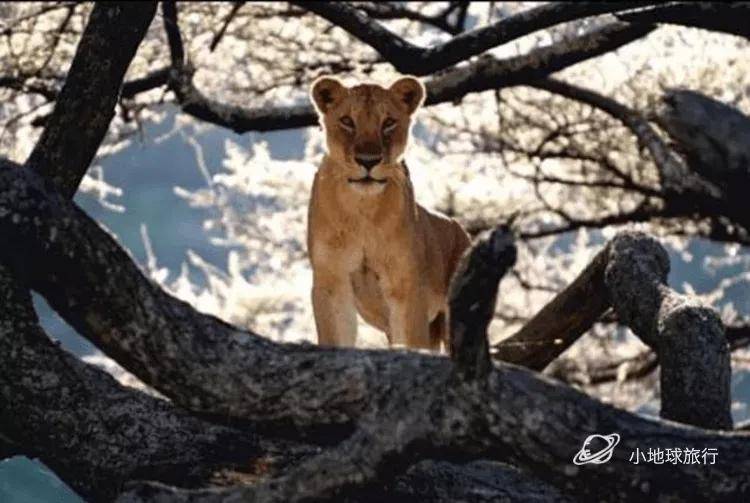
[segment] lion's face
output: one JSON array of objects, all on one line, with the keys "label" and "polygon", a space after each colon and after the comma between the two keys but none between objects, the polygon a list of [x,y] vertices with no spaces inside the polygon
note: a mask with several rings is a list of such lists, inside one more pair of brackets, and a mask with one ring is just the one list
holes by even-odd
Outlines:
[{"label": "lion's face", "polygon": [[400,78],[387,89],[375,84],[361,84],[350,88],[345,86],[337,79],[323,76],[312,85],[311,95],[326,131],[328,154],[338,167],[335,174],[351,186],[363,192],[378,192],[395,176],[403,176],[400,162],[408,141],[412,115],[422,103],[425,95],[424,87],[415,77]]}]

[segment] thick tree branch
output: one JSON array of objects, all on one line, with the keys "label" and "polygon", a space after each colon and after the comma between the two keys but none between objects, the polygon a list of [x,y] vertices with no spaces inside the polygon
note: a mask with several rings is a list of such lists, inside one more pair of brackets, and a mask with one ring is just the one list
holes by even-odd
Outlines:
[{"label": "thick tree branch", "polygon": [[400,72],[423,76],[442,70],[480,54],[492,48],[537,31],[565,22],[606,13],[616,12],[642,5],[647,5],[651,2],[578,2],[573,4],[558,2],[540,6],[500,20],[487,26],[457,35],[447,42],[434,47],[423,48],[406,41],[366,15],[361,9],[342,3],[318,2],[290,2],[324,18],[374,49]]},{"label": "thick tree branch", "polygon": [[621,322],[625,324],[658,354],[661,368],[662,417],[707,428],[732,429],[730,385],[731,370],[728,346],[720,318],[714,310],[677,293],[665,285],[670,263],[666,252],[656,241],[637,235],[626,235],[613,240],[604,280],[610,293],[611,300]]},{"label": "thick tree branch", "polygon": [[[405,463],[438,452],[506,460],[579,497],[601,499],[605,490],[609,499],[620,500],[648,497],[657,491],[678,498],[698,497],[710,501],[740,497],[750,491],[750,441],[738,434],[718,434],[647,420],[610,408],[580,394],[519,369],[494,365],[482,387],[453,378],[453,363],[442,357],[409,352],[353,350],[278,344],[200,313],[171,297],[145,278],[113,239],[70,202],[51,191],[31,170],[0,168],[0,232],[16,245],[0,248],[0,257],[16,275],[41,293],[69,323],[131,371],[185,408],[219,417],[270,422],[279,432],[286,425],[304,429],[329,425],[339,430],[355,427],[354,439],[367,439],[382,449],[347,444],[351,451],[361,452],[360,464],[333,475],[343,485],[370,483],[398,459]],[[303,486],[301,480],[328,464],[325,452],[280,477],[251,488],[236,488],[242,496],[257,495],[257,501],[293,501],[336,494],[338,489],[319,473]],[[627,460],[634,447],[675,447],[675,442],[682,446],[719,448],[717,465],[704,466],[698,471],[667,465],[634,466]],[[620,432],[624,441],[605,470],[581,469],[571,475],[570,460],[587,434],[612,431]],[[735,485],[715,484],[718,479],[738,481]],[[628,253],[617,253],[616,260],[630,260]],[[627,250],[627,238],[619,251]]]},{"label": "thick tree branch", "polygon": [[664,95],[661,106],[657,111],[657,119],[659,124],[670,136],[691,169],[720,189],[720,207],[717,213],[725,215],[745,229],[746,235],[750,235],[750,214],[747,210],[747,188],[750,184],[750,118],[732,107],[696,92],[687,90],[669,90]]},{"label": "thick tree branch", "polygon": [[[426,106],[459,100],[465,95],[533,81],[580,62],[616,49],[648,34],[652,28],[640,26],[633,28],[624,23],[614,23],[551,46],[537,48],[524,55],[506,59],[482,58],[465,66],[454,68],[434,77],[426,82],[427,93]],[[311,104],[277,107],[266,107],[250,108],[226,104],[207,97],[192,83],[192,69],[182,66],[179,49],[175,55],[170,80],[170,85],[183,111],[201,120],[228,128],[238,133],[250,131],[264,131],[316,125],[318,120]],[[175,11],[167,10],[165,14],[165,26],[169,26],[174,47],[181,47],[178,24]]]},{"label": "thick tree branch", "polygon": [[525,366],[537,370],[542,370],[578,339],[582,335],[591,328],[610,306],[608,295],[603,280],[605,270],[609,255],[609,247],[605,246],[571,284],[547,304],[516,333],[493,346],[493,357],[500,360]]},{"label": "thick tree branch", "polygon": [[26,163],[53,180],[66,195],[74,194],[109,127],[122,84],[123,77],[155,13],[156,2],[96,3],[79,43],[64,85],[57,99],[54,110],[46,122],[44,131]]},{"label": "thick tree branch", "polygon": [[470,93],[478,92],[531,82],[580,62],[614,50],[633,41],[643,37],[652,31],[651,27],[639,26],[635,28],[623,23],[611,23],[581,35],[550,45],[537,48],[526,54],[505,59],[497,59],[490,56],[479,58],[473,63],[452,69],[435,77],[427,86],[428,93],[425,103],[429,105],[440,102],[457,100]]},{"label": "thick tree branch", "polygon": [[[732,429],[729,377],[731,373],[728,345],[720,319],[715,311],[676,293],[665,284],[669,263],[665,251],[659,244],[643,235],[631,233],[617,236],[604,248],[572,283],[549,303],[516,334],[496,345],[493,354],[497,358],[541,370],[590,328],[610,306],[614,307],[620,322],[626,325],[658,354],[661,367],[662,417],[702,427]],[[695,380],[695,375],[707,376],[708,382]]]},{"label": "thick tree branch", "polygon": [[[26,286],[0,264],[0,293],[3,309],[0,318],[0,441],[3,451],[40,458],[72,487],[84,496],[96,500],[112,499],[125,481],[145,476],[181,484],[203,481],[217,468],[245,464],[259,453],[259,448],[251,435],[206,423],[177,410],[169,403],[123,387],[105,372],[83,363],[51,342],[39,326]],[[123,75],[154,13],[155,5],[117,4],[94,8],[52,118],[28,162],[69,197],[74,193],[108,126],[111,115],[97,107],[114,105]],[[93,120],[82,139],[73,144],[71,134],[81,136],[80,117]],[[29,170],[3,162],[3,169],[30,174]],[[54,161],[64,155],[66,163],[50,168],[42,163]],[[126,27],[121,44],[122,23],[129,20],[135,24]],[[106,95],[79,94],[85,91]]]},{"label": "thick tree branch", "polygon": [[632,23],[666,23],[706,29],[740,36],[750,39],[750,25],[746,22],[750,15],[750,5],[746,2],[678,2],[665,5],[659,5],[616,15],[623,20]]},{"label": "thick tree branch", "polygon": [[167,402],[122,386],[105,372],[82,362],[55,345],[40,328],[27,291],[18,287],[4,267],[0,265],[0,302],[3,308],[0,314],[0,447],[4,437],[12,441],[15,453],[41,459],[83,496],[95,500],[111,499],[119,492],[124,481],[145,477],[182,484],[205,480],[214,469],[246,463],[259,455],[259,447],[251,435],[206,423],[179,411]]}]

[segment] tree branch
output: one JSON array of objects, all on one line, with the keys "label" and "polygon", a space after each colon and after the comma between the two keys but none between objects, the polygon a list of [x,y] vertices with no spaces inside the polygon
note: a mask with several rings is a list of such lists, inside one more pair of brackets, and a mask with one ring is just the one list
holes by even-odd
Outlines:
[{"label": "tree branch", "polygon": [[236,15],[239,9],[244,5],[245,1],[238,1],[233,3],[232,7],[229,12],[224,19],[220,28],[213,38],[210,44],[209,48],[212,53],[216,48],[222,39],[229,25]]},{"label": "tree branch", "polygon": [[548,303],[516,333],[493,346],[493,358],[525,366],[532,369],[541,371],[571,345],[582,335],[591,328],[610,306],[607,292],[603,280],[609,254],[609,247],[605,246],[571,284],[558,294]]},{"label": "tree branch", "polygon": [[687,90],[668,90],[663,97],[662,105],[657,111],[657,121],[675,143],[691,169],[720,189],[719,206],[719,214],[723,214],[743,227],[750,236],[750,214],[747,210],[747,188],[750,184],[750,118],[732,107],[696,92]]},{"label": "tree branch", "polygon": [[640,5],[647,5],[651,2],[578,2],[574,4],[559,2],[542,5],[503,19],[484,27],[457,35],[447,42],[434,47],[422,48],[403,39],[366,15],[361,9],[341,3],[317,2],[290,2],[324,18],[374,49],[400,72],[423,76],[445,69],[495,47],[529,34],[561,23],[596,15],[620,11]]},{"label": "tree branch", "polygon": [[40,328],[27,291],[18,287],[4,267],[0,265],[0,295],[3,308],[0,314],[0,447],[6,437],[12,444],[14,453],[39,458],[84,497],[99,500],[114,498],[125,481],[145,477],[174,483],[187,484],[203,481],[216,468],[239,465],[259,456],[260,448],[252,435],[203,422],[178,410],[167,402],[122,386],[105,372],[82,362],[55,345]]},{"label": "tree branch", "polygon": [[[353,437],[372,444],[347,444],[347,452],[363,454],[337,474],[330,471],[330,450],[269,481],[249,488],[235,488],[200,496],[220,502],[219,496],[257,496],[256,501],[292,501],[338,494],[338,487],[366,484],[395,467],[439,453],[508,461],[579,498],[602,499],[626,500],[660,493],[675,498],[697,497],[710,501],[743,497],[750,489],[750,442],[742,434],[708,432],[641,418],[612,408],[523,370],[497,365],[490,369],[484,386],[453,378],[453,363],[442,357],[402,351],[373,351],[278,344],[199,313],[148,281],[114,240],[66,199],[50,191],[32,170],[0,168],[0,233],[15,244],[0,248],[0,257],[17,276],[41,293],[70,324],[130,370],[183,407],[219,418],[260,421],[281,432],[291,425],[297,431],[328,425],[338,432],[356,430]],[[715,465],[702,466],[700,471],[665,465],[632,465],[627,458],[636,447],[674,447],[675,441],[681,446],[718,448],[721,454]],[[616,431],[623,435],[622,450],[616,451],[606,470],[580,470],[571,475],[570,460],[587,434]],[[630,266],[627,244],[640,242],[624,238],[614,260],[626,262],[607,275],[613,280]],[[155,499],[176,496],[171,488],[169,493],[149,492]],[[714,480],[734,480],[736,485],[714,484]]]},{"label": "tree branch", "polygon": [[[434,77],[426,82],[427,95],[425,106],[458,100],[469,94],[533,81],[577,63],[616,49],[644,36],[652,30],[646,27],[633,28],[623,23],[615,23],[554,45],[537,48],[524,55],[506,59],[483,58],[462,67],[454,68]],[[201,120],[228,128],[238,133],[250,131],[266,131],[316,125],[318,120],[311,104],[277,107],[246,108],[216,101],[206,96],[193,84],[191,69],[173,67],[170,78],[170,85],[183,111]],[[165,15],[165,26],[177,27],[176,11],[166,10]],[[170,28],[174,46],[180,46],[179,29]],[[177,54],[176,61],[181,61]]]},{"label": "tree branch", "polygon": [[[677,294],[665,284],[669,263],[665,250],[655,241],[636,232],[616,236],[592,261],[576,279],[550,302],[517,333],[493,347],[495,358],[525,365],[540,371],[590,328],[610,306],[614,307],[621,323],[626,325],[658,354],[661,365],[662,417],[713,429],[731,429],[730,369],[729,350],[720,319],[714,310]],[[709,382],[695,381],[695,375],[705,376]]]},{"label": "tree branch", "polygon": [[[96,3],[79,43],[64,85],[57,99],[54,110],[46,122],[44,131],[28,159],[26,164],[54,181],[64,193],[72,196],[75,192],[109,127],[125,73],[155,13],[156,2]],[[86,124],[83,128],[74,125]]]},{"label": "tree branch", "polygon": [[674,24],[722,32],[736,35],[750,39],[750,27],[746,21],[750,16],[750,6],[745,2],[680,2],[664,5],[658,5],[631,12],[615,14],[622,20],[632,23],[645,23],[649,24],[658,23]]},{"label": "tree branch", "polygon": [[730,385],[731,370],[728,346],[720,318],[714,310],[675,292],[666,285],[669,263],[667,254],[656,241],[641,235],[633,234],[619,237],[613,240],[604,280],[610,293],[611,300],[621,322],[625,324],[658,354],[661,368],[662,417],[707,428],[732,429]]},{"label": "tree branch", "polygon": [[603,111],[623,124],[635,135],[641,145],[648,150],[657,168],[662,186],[665,190],[680,193],[687,189],[694,192],[715,193],[716,189],[708,184],[689,170],[682,161],[659,136],[644,117],[637,112],[623,105],[612,99],[591,90],[586,89],[558,80],[549,78],[530,83],[531,87],[537,88],[581,102]]},{"label": "tree branch", "polygon": [[[649,375],[658,368],[659,364],[658,358],[652,350],[646,350],[634,356],[590,366],[584,367],[572,359],[557,359],[548,366],[545,373],[566,383],[584,386],[640,379]],[[741,323],[725,325],[725,335],[731,351],[744,348],[750,344],[750,323]]]}]

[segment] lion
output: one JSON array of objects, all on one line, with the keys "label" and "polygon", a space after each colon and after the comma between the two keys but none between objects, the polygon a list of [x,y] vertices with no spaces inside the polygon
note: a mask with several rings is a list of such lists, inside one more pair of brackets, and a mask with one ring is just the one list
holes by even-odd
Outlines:
[{"label": "lion", "polygon": [[425,88],[419,80],[410,76],[400,78],[386,88],[371,82],[348,87],[336,78],[328,76],[316,79],[311,88],[311,97],[326,135],[327,151],[315,175],[309,204],[307,245],[313,272],[312,300],[319,345],[354,346],[357,334],[357,312],[368,323],[385,333],[391,346],[439,350],[448,337],[447,291],[460,257],[470,244],[470,237],[458,222],[442,214],[426,209],[418,204],[403,155],[409,141],[412,118],[425,98]]}]

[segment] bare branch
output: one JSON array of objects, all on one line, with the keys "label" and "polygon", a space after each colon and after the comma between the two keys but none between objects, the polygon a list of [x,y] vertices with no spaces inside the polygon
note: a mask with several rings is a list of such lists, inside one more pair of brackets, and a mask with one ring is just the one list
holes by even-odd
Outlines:
[{"label": "bare branch", "polygon": [[606,245],[571,284],[558,294],[516,333],[493,346],[492,351],[493,357],[500,360],[525,366],[537,370],[543,369],[569,347],[582,335],[591,328],[610,306],[608,295],[603,279],[610,249]]},{"label": "bare branch", "polygon": [[120,98],[131,98],[140,93],[144,92],[166,85],[168,82],[170,68],[162,68],[153,71],[142,77],[127,81],[123,85]]},{"label": "bare branch", "polygon": [[[500,60],[493,58],[482,58],[465,66],[452,69],[434,77],[426,83],[427,93],[426,106],[458,100],[467,94],[530,82],[582,61],[616,49],[646,35],[652,29],[639,27],[635,29],[623,23],[615,23],[552,46],[542,47],[531,51],[526,55]],[[202,120],[226,127],[238,133],[250,131],[264,131],[316,125],[318,118],[310,104],[282,107],[268,107],[248,108],[222,103],[207,97],[193,85],[190,68],[171,72],[170,85],[183,111]],[[165,13],[165,26],[178,26],[170,17],[177,12],[169,11]],[[172,29],[173,44],[178,44],[179,30]]]},{"label": "bare branch", "polygon": [[54,110],[46,122],[44,131],[27,161],[27,165],[38,170],[60,187],[63,192],[69,195],[74,194],[109,127],[125,73],[155,13],[156,2],[121,2],[96,4],[83,33],[64,85],[57,99]]},{"label": "bare branch", "polygon": [[531,87],[541,89],[584,103],[601,110],[623,123],[638,139],[640,144],[647,148],[653,159],[658,169],[661,184],[665,190],[680,193],[687,189],[698,192],[715,193],[716,189],[687,169],[682,161],[659,136],[644,117],[637,112],[623,105],[612,99],[591,90],[586,89],[561,81],[549,78],[530,83]]},{"label": "bare branch", "polygon": [[373,48],[400,72],[418,75],[427,75],[449,67],[492,48],[529,34],[564,22],[596,15],[620,11],[640,5],[648,5],[650,2],[578,2],[574,4],[559,2],[543,5],[498,21],[490,25],[457,35],[449,41],[434,47],[424,48],[414,45],[395,34],[363,13],[361,9],[341,3],[317,2],[291,2],[302,8],[321,16]]},{"label": "bare branch", "polygon": [[659,5],[616,15],[623,20],[632,23],[645,23],[649,24],[658,23],[674,24],[722,32],[736,35],[750,39],[750,27],[746,21],[750,16],[750,6],[745,2],[678,2],[664,5]]},{"label": "bare branch", "polygon": [[220,28],[214,36],[209,47],[210,51],[213,52],[216,48],[222,39],[229,25],[234,18],[238,11],[242,6],[246,2],[242,1],[238,1],[233,3],[232,7],[227,15],[224,20]]}]

